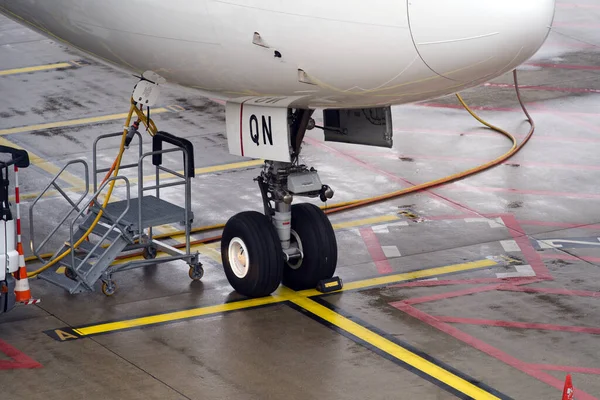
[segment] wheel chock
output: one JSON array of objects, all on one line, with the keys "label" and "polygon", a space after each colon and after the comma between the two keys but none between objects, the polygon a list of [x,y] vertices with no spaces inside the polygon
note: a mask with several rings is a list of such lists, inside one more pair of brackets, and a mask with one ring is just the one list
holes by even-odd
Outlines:
[{"label": "wheel chock", "polygon": [[337,276],[329,279],[326,279],[319,281],[316,288],[319,292],[324,293],[328,293],[340,290],[343,288],[343,284],[342,280],[338,277]]}]

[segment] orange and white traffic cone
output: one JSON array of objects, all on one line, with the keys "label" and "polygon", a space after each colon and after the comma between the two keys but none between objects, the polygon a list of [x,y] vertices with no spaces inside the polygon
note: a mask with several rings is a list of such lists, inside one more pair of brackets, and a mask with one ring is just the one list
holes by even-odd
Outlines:
[{"label": "orange and white traffic cone", "polygon": [[28,279],[23,248],[22,244],[21,233],[20,206],[19,180],[18,177],[18,168],[15,164],[14,168],[15,174],[15,197],[17,220],[16,218],[17,242],[17,251],[19,255],[19,268],[17,272],[13,274],[16,281],[15,284],[15,290],[16,302],[27,305],[39,303],[40,299],[32,299]]},{"label": "orange and white traffic cone", "polygon": [[572,383],[572,379],[570,374],[568,374],[565,381],[565,384],[563,392],[562,400],[573,400],[574,398],[574,388]]},{"label": "orange and white traffic cone", "polygon": [[19,254],[19,267],[18,271],[14,275],[15,281],[15,294],[17,302],[29,305],[30,304],[34,304],[39,301],[35,299],[32,299],[31,294],[24,257],[23,249],[21,243],[17,243],[17,250]]}]

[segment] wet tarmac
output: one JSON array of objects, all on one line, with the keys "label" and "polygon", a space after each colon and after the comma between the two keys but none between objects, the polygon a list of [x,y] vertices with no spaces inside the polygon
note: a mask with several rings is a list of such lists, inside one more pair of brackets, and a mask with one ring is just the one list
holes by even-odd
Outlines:
[{"label": "wet tarmac", "polygon": [[[428,399],[467,398],[560,399],[566,375],[572,374],[577,399],[600,399],[600,302],[600,34],[600,4],[581,0],[569,3],[558,2],[554,29],[541,51],[518,70],[522,94],[537,127],[534,136],[520,153],[493,169],[453,183],[356,210],[331,215],[339,246],[338,274],[346,284],[343,292],[327,295],[281,289],[270,298],[251,303],[233,291],[223,274],[218,243],[197,247],[206,272],[201,282],[191,282],[185,262],[164,263],[116,274],[117,292],[109,298],[102,294],[98,283],[94,292],[74,295],[39,279],[30,280],[32,293],[43,301],[0,316],[0,398],[15,399],[284,399],[340,398],[349,399]],[[29,151],[33,165],[20,172],[25,243],[32,237],[28,212],[33,200],[68,160],[83,159],[91,165],[93,141],[100,135],[120,131],[135,77],[91,60],[0,16],[0,144],[21,146]],[[489,161],[510,149],[509,140],[481,126],[464,111],[453,96],[394,108],[394,149],[325,143],[321,131],[307,133],[302,162],[319,170],[322,181],[337,190],[332,203],[371,197],[452,174]],[[194,145],[197,174],[193,181],[194,228],[221,223],[240,211],[263,209],[255,181],[262,164],[227,153],[223,106],[181,87],[165,86],[153,117],[160,129],[189,139]],[[461,95],[485,119],[523,138],[529,129],[507,75]],[[54,228],[69,205],[54,191],[34,206],[33,234],[37,243]],[[73,168],[59,180],[62,188],[74,197],[84,190],[86,182],[82,168]],[[111,164],[119,143],[107,142],[99,146],[99,161]],[[40,252],[56,250],[69,236],[64,225]],[[166,199],[175,203],[182,197],[177,188],[163,192]],[[161,234],[182,229],[178,224],[159,228]],[[195,240],[219,234],[219,230],[192,235]],[[125,160],[136,158],[130,148]],[[40,266],[30,261],[30,272]],[[124,173],[135,179],[136,170]],[[123,187],[115,195],[124,199]],[[176,158],[167,158],[176,169]]]}]

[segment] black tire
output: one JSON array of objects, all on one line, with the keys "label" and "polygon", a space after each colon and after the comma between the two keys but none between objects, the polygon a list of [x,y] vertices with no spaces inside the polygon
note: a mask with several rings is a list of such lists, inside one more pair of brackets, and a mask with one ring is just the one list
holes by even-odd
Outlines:
[{"label": "black tire", "polygon": [[[254,211],[238,213],[228,221],[224,229],[221,244],[221,251],[225,273],[230,284],[237,292],[248,297],[262,297],[270,295],[277,289],[281,282],[283,273],[283,254],[280,241],[274,226],[265,215]],[[229,257],[230,244],[233,242],[232,246],[240,246],[239,239],[246,246],[249,262],[245,260],[239,264],[247,263],[247,267],[245,275],[238,271],[238,275],[234,272]]]},{"label": "black tire", "polygon": [[300,240],[304,257],[296,266],[296,270],[287,263],[284,269],[283,284],[288,287],[295,290],[314,289],[320,280],[330,278],[334,275],[337,264],[337,242],[334,230],[328,218],[319,207],[308,203],[292,205],[292,213],[291,228],[298,236]]}]

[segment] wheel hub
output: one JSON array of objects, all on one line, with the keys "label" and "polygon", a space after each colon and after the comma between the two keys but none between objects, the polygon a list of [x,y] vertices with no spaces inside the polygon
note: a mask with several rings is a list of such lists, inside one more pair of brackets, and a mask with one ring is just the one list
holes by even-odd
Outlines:
[{"label": "wheel hub", "polygon": [[235,274],[235,276],[241,279],[245,277],[248,273],[250,260],[249,259],[247,248],[244,242],[240,238],[236,237],[230,241],[228,251],[228,255],[233,273]]},{"label": "wheel hub", "polygon": [[292,228],[291,232],[290,249],[297,249],[298,254],[294,254],[294,257],[290,257],[286,262],[291,269],[296,270],[301,267],[304,256],[302,243],[300,238],[298,234]]}]

